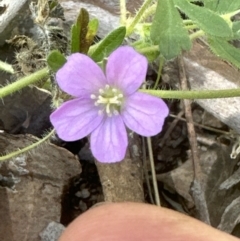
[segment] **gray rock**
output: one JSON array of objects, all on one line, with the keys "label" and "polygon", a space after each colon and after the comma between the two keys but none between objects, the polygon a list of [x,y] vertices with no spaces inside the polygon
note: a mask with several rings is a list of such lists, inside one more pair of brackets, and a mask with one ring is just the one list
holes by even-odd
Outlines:
[{"label": "gray rock", "polygon": [[39,235],[41,237],[41,241],[57,241],[60,236],[65,229],[65,228],[62,224],[55,222],[50,222],[47,226]]},{"label": "gray rock", "polygon": [[0,46],[3,45],[6,39],[9,38],[14,28],[19,25],[26,15],[26,11],[28,11],[28,0],[3,0],[1,1],[0,2],[0,10],[1,8],[0,17]]},{"label": "gray rock", "polygon": [[89,13],[91,18],[97,18],[99,21],[99,29],[98,34],[102,39],[108,33],[113,30],[119,26],[119,17],[97,6],[91,4],[79,2],[77,1],[60,0],[59,2],[64,9],[64,12],[66,20],[71,24],[76,21],[77,15],[78,15],[81,8],[85,8]]},{"label": "gray rock", "polygon": [[[0,187],[0,241],[40,241],[39,233],[52,221],[60,222],[62,208],[61,204],[64,191],[69,184],[70,180],[81,172],[79,161],[71,153],[64,149],[48,143],[45,143],[29,152],[4,162],[0,162],[0,172],[1,176]],[[2,133],[0,135],[0,153],[6,152],[8,153],[27,146],[36,141],[35,137],[28,135],[13,135]]]}]

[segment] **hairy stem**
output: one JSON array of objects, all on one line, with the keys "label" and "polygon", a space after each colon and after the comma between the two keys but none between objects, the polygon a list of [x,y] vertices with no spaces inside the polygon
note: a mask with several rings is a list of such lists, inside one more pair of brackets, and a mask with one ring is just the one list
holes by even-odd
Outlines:
[{"label": "hairy stem", "polygon": [[8,73],[13,74],[14,72],[14,70],[11,64],[9,64],[0,60],[0,70],[1,70]]},{"label": "hairy stem", "polygon": [[189,91],[167,90],[156,90],[144,89],[140,89],[141,92],[144,92],[161,98],[174,99],[208,99],[219,98],[223,98],[240,97],[240,88],[236,88],[238,89],[212,90],[193,90]]},{"label": "hairy stem", "polygon": [[126,23],[127,10],[126,9],[126,0],[120,0],[120,23],[123,25],[127,24]]},{"label": "hairy stem", "polygon": [[0,88],[0,98],[2,98],[8,95],[20,90],[25,87],[38,81],[44,78],[44,77],[48,76],[49,71],[47,67],[45,68],[40,70],[28,76],[22,78],[4,87]]},{"label": "hairy stem", "polygon": [[54,133],[56,131],[53,129],[52,131],[48,133],[45,137],[34,143],[22,149],[20,149],[14,152],[12,152],[3,156],[0,156],[0,162],[5,161],[8,159],[12,158],[28,151],[29,151],[34,148],[48,140]]},{"label": "hairy stem", "polygon": [[148,6],[151,2],[153,0],[145,0],[143,4],[137,13],[129,26],[127,26],[127,31],[126,36],[128,36],[133,32],[134,28],[136,25],[141,19],[144,13],[148,7]]}]

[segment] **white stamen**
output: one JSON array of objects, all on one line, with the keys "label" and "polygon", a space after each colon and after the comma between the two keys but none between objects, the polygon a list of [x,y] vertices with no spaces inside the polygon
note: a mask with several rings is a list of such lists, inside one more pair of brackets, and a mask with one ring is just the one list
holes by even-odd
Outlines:
[{"label": "white stamen", "polygon": [[107,84],[105,87],[106,90],[109,90],[110,88],[109,84],[108,86]]},{"label": "white stamen", "polygon": [[122,102],[120,101],[117,102],[119,103],[115,103],[119,106],[121,106]]},{"label": "white stamen", "polygon": [[95,99],[96,100],[94,103],[95,106],[99,106],[101,108],[98,112],[99,115],[103,115],[104,114],[110,117],[113,115],[117,116],[118,114],[119,116],[119,111],[123,101],[123,95],[118,89],[114,88],[107,84],[104,88],[99,89],[99,94],[95,95],[96,94],[91,94],[90,97],[91,99]]},{"label": "white stamen", "polygon": [[104,93],[104,90],[103,89],[99,89],[99,93],[102,94]]},{"label": "white stamen", "polygon": [[101,97],[103,96],[99,96],[97,101],[96,102],[100,104],[105,104],[109,103],[109,100],[106,98]]},{"label": "white stamen", "polygon": [[123,98],[123,94],[118,94],[118,98]]},{"label": "white stamen", "polygon": [[118,102],[118,97],[116,96],[114,97],[113,97],[109,99],[109,103],[113,104],[117,104]]},{"label": "white stamen", "polygon": [[109,114],[110,114],[110,106],[109,102],[106,106],[106,113]]}]

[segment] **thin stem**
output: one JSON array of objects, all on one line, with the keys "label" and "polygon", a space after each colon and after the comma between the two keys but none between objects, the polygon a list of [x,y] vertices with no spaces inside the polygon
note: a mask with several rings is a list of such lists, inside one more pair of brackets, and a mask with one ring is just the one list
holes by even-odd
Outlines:
[{"label": "thin stem", "polygon": [[52,131],[43,138],[36,142],[24,148],[14,152],[12,152],[3,156],[0,156],[0,162],[1,162],[14,157],[31,150],[32,149],[36,147],[44,142],[48,139],[53,135],[55,130],[53,129]]},{"label": "thin stem", "polygon": [[153,45],[153,46],[142,48],[138,50],[139,53],[144,54],[151,53],[152,52],[159,51],[159,45]]},{"label": "thin stem", "polygon": [[[192,25],[188,25],[184,26],[185,29],[189,30],[198,29],[196,28],[200,29],[199,28],[197,25],[193,24]],[[190,34],[190,36],[191,36],[191,35]]]},{"label": "thin stem", "polygon": [[159,83],[162,71],[162,70],[165,60],[163,56],[160,56],[159,67],[157,75],[157,78],[154,86],[153,89],[156,89]]},{"label": "thin stem", "polygon": [[[233,133],[225,131],[220,130],[212,127],[201,124],[194,122],[193,121],[194,126],[207,130],[222,134],[223,135],[232,135]],[[169,116],[176,119],[186,122],[186,119],[182,117],[176,116],[178,115],[170,114]]]},{"label": "thin stem", "polygon": [[200,30],[193,33],[194,34],[189,35],[190,39],[191,40],[192,40],[205,35],[204,31]]},{"label": "thin stem", "polygon": [[14,70],[11,64],[9,64],[0,60],[0,70],[4,71],[11,74],[14,74]]},{"label": "thin stem", "polygon": [[154,12],[155,14],[157,4],[154,4],[147,9],[146,10],[141,18],[141,22],[142,22],[146,19],[151,16],[153,16]]},{"label": "thin stem", "polygon": [[140,89],[141,92],[144,92],[161,98],[174,99],[206,99],[221,98],[240,97],[240,88],[236,88],[238,89],[212,90],[198,90],[184,91],[172,90],[174,91],[168,90],[156,90],[144,89]]},{"label": "thin stem", "polygon": [[[191,101],[187,99],[184,99],[183,101],[185,113],[187,128],[188,134],[188,138],[191,151],[191,157],[193,169],[193,181],[190,188],[190,191],[192,195],[196,209],[200,218],[200,220],[210,225],[210,221],[208,209],[205,196],[203,185],[202,183],[203,175],[200,163],[197,140],[196,134],[193,122],[192,110],[191,107]],[[180,87],[184,90],[188,88],[188,86],[185,68],[184,64],[183,57],[180,55],[177,60],[178,60]]]},{"label": "thin stem", "polygon": [[45,68],[40,70],[28,76],[22,78],[6,86],[1,88],[0,91],[0,98],[2,98],[17,91],[18,91],[23,88],[40,80],[47,76],[48,76],[49,71],[47,67]]},{"label": "thin stem", "polygon": [[158,186],[157,182],[155,169],[154,162],[152,147],[151,142],[151,138],[149,137],[147,137],[147,142],[149,153],[149,157],[150,161],[151,169],[153,184],[154,191],[155,197],[155,201],[157,206],[161,206],[159,194],[158,190]]},{"label": "thin stem", "polygon": [[142,137],[142,146],[143,162],[143,166],[145,178],[146,182],[149,195],[150,201],[153,205],[154,203],[154,201],[152,193],[152,189],[150,184],[148,170],[147,163],[146,150],[145,139],[146,138]]},{"label": "thin stem", "polygon": [[184,25],[192,25],[193,23],[193,21],[189,19],[185,19],[187,20],[183,20]]},{"label": "thin stem", "polygon": [[143,15],[148,6],[151,2],[153,0],[145,0],[145,1],[137,13],[129,26],[127,26],[127,31],[126,36],[129,36],[133,31],[136,25],[141,19],[141,18]]},{"label": "thin stem", "polygon": [[126,0],[120,0],[120,23],[123,25],[127,24],[126,23],[126,17],[127,13],[126,6]]},{"label": "thin stem", "polygon": [[233,12],[221,15],[221,17],[225,20],[227,20],[239,13],[240,13],[240,9],[237,10]]}]

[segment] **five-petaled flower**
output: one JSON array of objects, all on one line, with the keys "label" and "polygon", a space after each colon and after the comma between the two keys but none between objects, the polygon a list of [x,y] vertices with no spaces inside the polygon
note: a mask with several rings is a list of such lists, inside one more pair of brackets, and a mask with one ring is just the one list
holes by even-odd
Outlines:
[{"label": "five-petaled flower", "polygon": [[123,46],[114,51],[108,58],[104,74],[100,67],[90,58],[84,54],[76,53],[70,55],[64,65],[56,74],[56,80],[61,89],[75,98],[64,103],[56,110],[51,114],[50,119],[59,137],[66,141],[72,141],[80,139],[90,134],[90,144],[91,150],[95,158],[101,162],[117,162],[122,160],[125,155],[128,143],[126,127],[143,136],[150,136],[155,135],[161,131],[165,118],[169,112],[167,105],[159,98],[143,93],[137,91],[144,81],[146,75],[148,63],[146,58],[142,55],[138,53],[131,47]]}]

